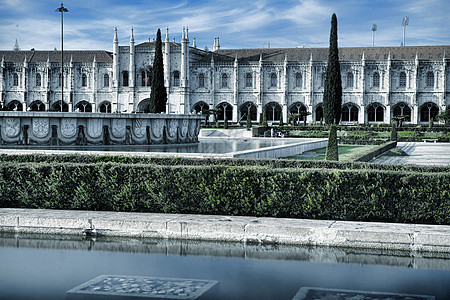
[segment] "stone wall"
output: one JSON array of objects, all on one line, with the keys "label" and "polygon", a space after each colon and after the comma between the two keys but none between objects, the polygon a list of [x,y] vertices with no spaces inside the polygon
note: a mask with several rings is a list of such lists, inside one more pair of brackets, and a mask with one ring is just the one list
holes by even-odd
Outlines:
[{"label": "stone wall", "polygon": [[128,114],[78,113],[42,112],[0,112],[0,144],[6,145],[10,144],[25,145],[99,145],[132,144],[194,143],[198,141],[198,137],[202,115],[149,114]]}]

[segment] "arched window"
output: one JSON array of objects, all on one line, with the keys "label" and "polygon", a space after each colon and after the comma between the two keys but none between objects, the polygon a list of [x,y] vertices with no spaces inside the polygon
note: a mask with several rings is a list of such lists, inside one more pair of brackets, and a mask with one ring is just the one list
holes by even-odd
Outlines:
[{"label": "arched window", "polygon": [[17,73],[14,73],[13,76],[13,84],[14,86],[18,86],[19,84],[19,77]]},{"label": "arched window", "polygon": [[7,110],[12,111],[21,111],[23,110],[23,106],[21,102],[17,100],[14,100],[7,104]]},{"label": "arched window", "polygon": [[420,122],[428,122],[432,119],[434,121],[436,121],[436,118],[439,113],[439,109],[437,105],[431,102],[428,102],[423,105],[420,110]]},{"label": "arched window", "polygon": [[411,120],[411,110],[406,103],[402,102],[399,103],[393,107],[393,115],[394,117],[399,116],[405,116],[408,121]]},{"label": "arched window", "polygon": [[99,108],[100,112],[103,113],[111,113],[111,103],[107,101],[106,101],[102,103],[101,104]]},{"label": "arched window", "polygon": [[180,75],[179,71],[174,71],[173,74],[173,86],[177,87],[180,86]]},{"label": "arched window", "polygon": [[150,71],[145,71],[145,70],[141,72],[141,85],[142,87],[151,86],[151,77],[152,75]]},{"label": "arched window", "polygon": [[108,74],[104,74],[103,81],[104,79],[103,86],[105,87],[109,87],[109,76]]},{"label": "arched window", "polygon": [[140,102],[139,103],[137,109],[138,112],[146,113],[150,113],[150,98],[145,98],[147,99],[144,99]]},{"label": "arched window", "polygon": [[147,72],[143,71],[141,73],[141,86],[143,87],[147,86],[147,83],[148,79],[146,75],[146,73]]},{"label": "arched window", "polygon": [[87,78],[86,74],[83,73],[82,76],[82,87],[86,87],[87,85]]},{"label": "arched window", "polygon": [[221,103],[216,107],[217,111],[217,120],[225,120],[225,115],[228,121],[232,120],[233,110],[233,106],[228,103]]},{"label": "arched window", "polygon": [[202,73],[200,73],[199,76],[198,81],[199,79],[199,87],[201,88],[205,87],[205,75]]},{"label": "arched window", "polygon": [[346,81],[347,85],[346,86],[350,88],[354,87],[353,86],[354,78],[353,73],[349,72],[347,74],[347,83]]},{"label": "arched window", "polygon": [[30,111],[45,111],[45,106],[41,101],[37,100],[37,101],[32,102],[29,107]]},{"label": "arched window", "polygon": [[88,101],[83,100],[79,102],[78,102],[75,108],[77,112],[92,112],[92,107],[90,103]]},{"label": "arched window", "polygon": [[241,122],[247,120],[247,116],[250,115],[250,120],[252,121],[256,121],[257,119],[257,108],[255,104],[249,101],[241,105],[240,110],[240,116],[241,114],[240,120]]},{"label": "arched window", "polygon": [[[299,116],[294,119],[294,123],[298,123],[300,121],[306,122],[307,116],[307,109],[305,105],[303,103],[299,102],[296,102],[292,104],[289,109],[289,113],[290,115],[294,115],[298,114]],[[291,119],[291,116],[289,116],[289,119]]]},{"label": "arched window", "polygon": [[61,107],[61,100],[54,102],[51,107],[51,111],[62,112],[60,111],[67,112],[69,111],[69,107],[67,103],[66,102],[62,102],[62,110]]},{"label": "arched window", "polygon": [[252,75],[251,73],[247,73],[246,76],[246,87],[252,87],[253,83]]},{"label": "arched window", "polygon": [[434,76],[433,72],[429,71],[428,73],[427,71],[426,80],[426,87],[434,87]]},{"label": "arched window", "polygon": [[202,101],[201,101],[197,103],[193,106],[193,110],[198,114],[200,113],[203,114],[207,114],[209,109],[209,108],[208,104]]},{"label": "arched window", "polygon": [[40,87],[41,85],[41,76],[40,74],[36,74],[36,78],[35,83],[36,87]]},{"label": "arched window", "polygon": [[384,120],[384,109],[382,105],[378,103],[373,103],[375,104],[371,104],[368,109],[368,121],[371,122],[383,122]]},{"label": "arched window", "polygon": [[123,84],[121,84],[125,87],[128,87],[129,85],[129,76],[128,71],[124,71],[122,74]]},{"label": "arched window", "polygon": [[399,87],[406,87],[406,74],[405,72],[401,72],[399,76]]},{"label": "arched window", "polygon": [[296,73],[295,83],[295,87],[297,88],[301,88],[302,86],[302,77],[301,73]]},{"label": "arched window", "polygon": [[266,120],[269,121],[279,121],[282,112],[282,108],[281,107],[278,103],[274,102],[269,102],[265,107]]},{"label": "arched window", "polygon": [[228,75],[224,73],[223,75],[222,73],[221,80],[221,87],[224,88],[228,87]]},{"label": "arched window", "polygon": [[348,103],[343,106],[341,110],[341,121],[344,122],[357,122],[358,120],[358,116],[359,110],[357,106],[351,103]]},{"label": "arched window", "polygon": [[274,73],[271,74],[271,79],[270,86],[273,87],[277,87],[277,75]]},{"label": "arched window", "polygon": [[323,109],[322,105],[318,105],[316,108],[315,114],[315,118],[316,122],[324,121],[323,120]]},{"label": "arched window", "polygon": [[62,84],[62,75],[63,74],[59,73],[58,80],[58,86],[61,86]]},{"label": "arched window", "polygon": [[372,81],[373,79],[373,85],[371,86],[375,87],[379,87],[380,85],[380,76],[378,72],[375,72],[373,75]]},{"label": "arched window", "polygon": [[326,76],[326,74],[324,71],[321,75],[321,87],[325,87],[324,86]]}]

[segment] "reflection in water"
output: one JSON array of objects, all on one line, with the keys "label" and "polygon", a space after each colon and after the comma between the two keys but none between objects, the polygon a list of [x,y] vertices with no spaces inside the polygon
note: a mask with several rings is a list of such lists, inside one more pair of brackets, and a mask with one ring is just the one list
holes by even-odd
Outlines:
[{"label": "reflection in water", "polygon": [[444,254],[428,258],[417,253],[408,253],[387,251],[383,252],[360,249],[347,249],[266,245],[248,245],[237,243],[227,243],[167,240],[98,238],[94,240],[86,240],[78,237],[50,236],[17,236],[4,234],[0,239],[0,299],[24,298],[29,299],[64,299],[65,292],[100,275],[122,275],[173,278],[188,278],[220,281],[212,299],[291,299],[301,287],[314,287],[410,294],[435,295],[437,300],[450,299],[450,256]]},{"label": "reflection in water", "polygon": [[245,140],[241,139],[200,139],[198,144],[176,144],[142,145],[115,145],[105,146],[106,145],[97,146],[28,146],[2,145],[1,148],[5,149],[50,150],[83,151],[92,151],[141,152],[153,152],[176,153],[198,153],[219,154],[244,151],[262,148],[291,144],[299,141],[283,139],[249,139]]}]

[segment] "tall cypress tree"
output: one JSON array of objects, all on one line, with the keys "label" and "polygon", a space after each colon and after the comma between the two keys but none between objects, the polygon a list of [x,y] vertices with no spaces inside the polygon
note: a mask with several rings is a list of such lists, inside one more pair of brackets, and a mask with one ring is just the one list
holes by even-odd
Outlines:
[{"label": "tall cypress tree", "polygon": [[164,71],[162,51],[161,33],[158,27],[156,40],[155,45],[155,56],[153,66],[153,70],[151,83],[151,87],[150,102],[149,109],[150,113],[160,113],[166,111],[167,95],[166,89],[164,85]]},{"label": "tall cypress tree", "polygon": [[324,87],[323,103],[324,117],[325,124],[338,124],[341,116],[342,94],[342,88],[338,49],[337,26],[337,17],[333,13],[331,21],[330,38],[329,47],[328,62],[326,71],[326,75]]}]

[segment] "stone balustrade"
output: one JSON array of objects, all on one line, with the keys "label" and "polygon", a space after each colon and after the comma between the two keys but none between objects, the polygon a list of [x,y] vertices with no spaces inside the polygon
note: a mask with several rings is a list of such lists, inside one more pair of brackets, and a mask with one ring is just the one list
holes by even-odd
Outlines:
[{"label": "stone balustrade", "polygon": [[16,145],[104,145],[124,144],[129,145],[194,143],[198,142],[198,137],[202,116],[198,115],[126,113],[95,113],[61,112],[0,112],[0,144],[5,145],[11,144]]}]

